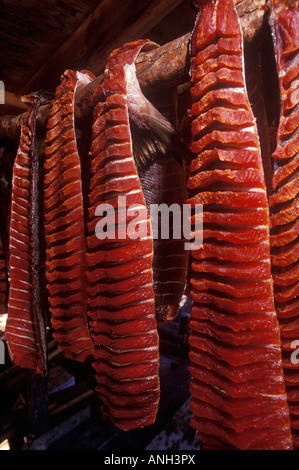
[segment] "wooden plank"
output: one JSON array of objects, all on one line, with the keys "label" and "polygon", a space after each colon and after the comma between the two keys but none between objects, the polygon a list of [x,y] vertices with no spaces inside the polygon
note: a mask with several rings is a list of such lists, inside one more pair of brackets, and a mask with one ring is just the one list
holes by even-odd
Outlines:
[{"label": "wooden plank", "polygon": [[145,450],[163,450],[167,449],[176,450],[200,450],[200,442],[195,431],[190,426],[190,422],[192,415],[190,408],[190,396],[174,415],[171,420],[160,433],[158,433],[150,443],[146,446]]},{"label": "wooden plank", "polygon": [[81,423],[87,420],[90,416],[90,407],[85,408],[80,410],[64,421],[56,426],[50,429],[45,433],[37,438],[33,441],[24,446],[23,450],[46,450],[50,447],[52,443],[62,438],[73,430],[77,428]]},{"label": "wooden plank", "polygon": [[[160,369],[161,379],[161,402],[156,421],[153,425],[127,432],[120,430],[106,417],[100,411],[101,400],[96,399],[91,404],[92,398],[98,398],[89,391],[77,397],[82,407],[76,408],[77,403],[71,402],[72,415],[64,418],[56,427],[48,429],[46,433],[39,437],[28,446],[29,450],[39,449],[48,450],[98,450],[105,451],[118,449],[130,451],[144,449],[165,427],[172,419],[174,415],[183,403],[185,403],[189,396],[188,390],[190,377],[188,370],[188,361],[178,361],[162,356]],[[84,406],[88,407],[89,413],[85,412],[79,416],[80,410],[84,411]],[[184,430],[189,425],[185,421]],[[198,443],[195,439],[194,443],[197,449]],[[65,411],[60,408],[59,412]]]}]

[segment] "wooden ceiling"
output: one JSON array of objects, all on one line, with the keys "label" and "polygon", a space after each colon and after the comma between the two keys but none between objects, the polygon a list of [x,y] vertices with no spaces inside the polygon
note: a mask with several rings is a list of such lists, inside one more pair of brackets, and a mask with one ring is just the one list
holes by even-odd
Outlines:
[{"label": "wooden ceiling", "polygon": [[[161,45],[167,43],[192,31],[196,16],[196,10],[191,0],[32,0],[1,0],[0,34],[0,61],[1,65],[0,78],[5,84],[5,104],[0,104],[0,115],[11,114],[19,114],[27,108],[20,98],[24,94],[42,89],[50,91],[54,91],[64,70],[70,68],[75,70],[86,69],[91,71],[97,76],[103,72],[109,53],[125,43],[136,39],[147,38]],[[263,17],[266,0],[235,0],[242,21],[246,21],[246,16],[250,16],[250,22],[254,31],[258,30]],[[255,11],[252,21],[251,11]]]},{"label": "wooden ceiling", "polygon": [[6,94],[6,105],[0,105],[0,115],[20,113],[24,106],[19,97],[31,91],[43,89],[54,91],[59,82],[59,77],[66,68],[87,69],[98,75],[103,71],[108,56],[111,51],[129,41],[141,38],[148,38],[162,45],[192,30],[197,12],[192,5],[192,0],[75,0],[2,0],[1,5],[0,34],[0,60],[1,66],[0,79],[4,82]]}]

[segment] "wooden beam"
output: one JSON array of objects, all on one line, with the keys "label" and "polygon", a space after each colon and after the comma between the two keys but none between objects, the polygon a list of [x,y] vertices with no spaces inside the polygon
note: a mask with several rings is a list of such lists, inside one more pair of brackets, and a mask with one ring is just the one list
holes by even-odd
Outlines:
[{"label": "wooden beam", "polygon": [[14,93],[9,91],[5,91],[5,105],[7,105],[15,108],[21,111],[28,109],[28,105],[24,103],[20,97]]},{"label": "wooden beam", "polygon": [[136,69],[139,82],[142,88],[152,88],[157,87],[161,88],[179,85],[189,80],[190,61],[189,44],[191,33],[188,33],[183,36],[165,45],[146,53],[140,53],[136,61]]},{"label": "wooden beam", "polygon": [[8,114],[17,115],[27,110],[28,106],[23,102],[19,96],[14,93],[9,91],[5,91],[4,98],[4,103],[0,103],[0,116],[3,116]]}]

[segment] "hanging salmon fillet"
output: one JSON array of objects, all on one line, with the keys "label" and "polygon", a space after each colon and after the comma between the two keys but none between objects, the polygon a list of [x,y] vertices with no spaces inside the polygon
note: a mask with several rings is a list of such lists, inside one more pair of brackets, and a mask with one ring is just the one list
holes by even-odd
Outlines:
[{"label": "hanging salmon fillet", "polygon": [[298,347],[299,329],[299,270],[298,266],[299,252],[299,201],[298,197],[299,185],[299,145],[298,141],[299,125],[299,112],[298,108],[299,98],[299,1],[292,2],[286,1],[279,2],[272,0],[270,22],[272,29],[279,79],[279,84],[281,96],[281,114],[277,134],[277,147],[272,155],[274,171],[273,176],[273,194],[269,199],[271,230],[271,253],[272,271],[274,283],[275,303],[281,330],[283,367],[289,406],[294,448],[299,448],[299,366],[296,359],[292,362],[292,352]]},{"label": "hanging salmon fillet", "polygon": [[[103,403],[102,410],[120,429],[128,430],[149,425],[155,421],[159,400],[159,357],[152,270],[153,244],[150,221],[133,155],[128,107],[134,108],[134,97],[129,93],[130,79],[135,73],[134,61],[142,48],[153,48],[153,44],[140,40],[127,45],[111,54],[106,68],[104,81],[98,91],[99,101],[94,111],[94,119],[91,152],[90,151],[92,180],[89,198],[88,250],[89,308],[88,314],[91,319],[92,337],[94,344],[94,365],[97,383],[96,389]],[[138,227],[133,225],[138,216]]]},{"label": "hanging salmon fillet", "polygon": [[46,274],[49,305],[53,335],[66,357],[74,360],[83,361],[92,353],[93,345],[90,337],[86,311],[88,294],[87,289],[88,284],[87,277],[86,247],[80,158],[78,152],[76,140],[74,117],[74,108],[75,94],[80,88],[90,82],[93,77],[87,72],[82,73],[67,70],[61,78],[61,83],[57,88],[47,126],[46,144],[44,167],[44,208],[46,251]]},{"label": "hanging salmon fillet", "polygon": [[204,449],[292,449],[289,415],[282,370],[279,328],[274,305],[270,262],[268,205],[258,138],[255,123],[246,92],[243,64],[242,38],[239,21],[233,0],[198,1],[199,11],[191,42],[192,62],[192,150],[194,158],[191,164],[188,185],[190,196],[189,202],[194,208],[196,204],[203,204],[203,246],[197,250],[192,250],[192,270],[191,277],[193,306],[191,311],[190,334],[191,409],[194,415],[191,422],[196,431]]},{"label": "hanging salmon fillet", "polygon": [[12,184],[11,210],[9,236],[10,264],[10,285],[8,305],[8,315],[5,333],[10,354],[13,361],[18,366],[35,370],[42,375],[46,374],[47,369],[46,360],[46,323],[45,313],[42,303],[41,264],[40,241],[41,234],[40,219],[40,212],[39,160],[37,148],[36,125],[36,114],[39,106],[47,101],[48,97],[36,93],[26,97],[29,103],[29,108],[23,119],[20,141],[13,168]]}]

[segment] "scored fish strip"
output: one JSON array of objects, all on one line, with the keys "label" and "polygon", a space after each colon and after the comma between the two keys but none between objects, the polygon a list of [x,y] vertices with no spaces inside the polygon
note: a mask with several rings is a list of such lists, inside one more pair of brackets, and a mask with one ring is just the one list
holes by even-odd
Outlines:
[{"label": "scored fish strip", "polygon": [[76,91],[91,80],[90,75],[67,70],[61,78],[61,84],[57,87],[47,127],[45,159],[44,164],[44,207],[46,251],[46,274],[49,304],[54,337],[67,358],[83,361],[92,353],[93,347],[90,336],[87,318],[87,275],[86,246],[80,158],[77,147],[74,118],[74,103]]},{"label": "scored fish strip", "polygon": [[[97,383],[96,390],[103,403],[102,410],[120,429],[129,430],[151,424],[155,421],[159,400],[159,364],[158,335],[156,326],[152,266],[153,242],[149,217],[133,156],[128,110],[125,66],[134,65],[134,61],[146,41],[137,41],[111,53],[106,69],[104,82],[98,91],[99,102],[94,110],[94,120],[92,132],[92,144],[90,154],[92,175],[89,198],[89,215],[87,248],[89,290],[88,309],[94,345],[94,366]],[[97,207],[102,204],[108,204],[115,209],[116,217],[122,211],[125,215],[125,225],[126,233],[123,240],[116,232],[111,238],[99,239],[96,230],[97,224],[101,219],[97,214]],[[129,223],[134,217],[126,211],[133,204],[143,207],[143,222],[146,226],[146,235],[135,240],[130,237]],[[118,206],[120,196],[125,196],[123,207]],[[108,225],[107,232],[115,229],[114,225]]]},{"label": "scored fish strip", "polygon": [[190,205],[203,204],[203,244],[200,249],[192,251],[191,293],[193,301],[190,326],[191,394],[192,425],[196,430],[203,448],[212,449],[292,449],[288,408],[282,370],[279,328],[274,305],[270,260],[268,203],[256,126],[246,92],[243,63],[242,36],[233,0],[213,0],[208,2],[198,2],[199,10],[196,26],[192,36],[192,141],[191,150],[195,155],[190,167],[188,183]]}]

